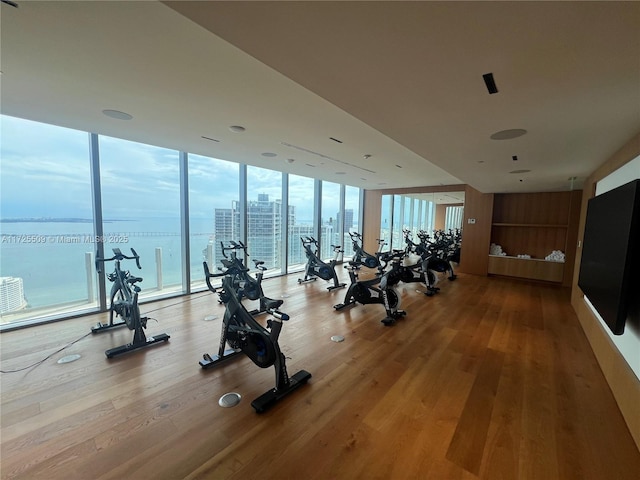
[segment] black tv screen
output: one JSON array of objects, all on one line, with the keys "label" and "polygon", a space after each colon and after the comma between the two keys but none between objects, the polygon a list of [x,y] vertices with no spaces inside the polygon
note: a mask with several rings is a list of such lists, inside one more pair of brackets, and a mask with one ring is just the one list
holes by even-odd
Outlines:
[{"label": "black tv screen", "polygon": [[640,180],[635,180],[624,185],[590,199],[588,203],[578,285],[591,303],[615,335],[620,335],[624,332],[625,324],[630,313],[637,314],[640,294],[638,281],[640,262]]}]

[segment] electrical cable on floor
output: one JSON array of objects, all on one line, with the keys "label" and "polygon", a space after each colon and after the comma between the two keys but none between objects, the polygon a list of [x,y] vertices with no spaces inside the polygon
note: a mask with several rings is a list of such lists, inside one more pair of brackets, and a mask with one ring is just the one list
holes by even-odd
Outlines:
[{"label": "electrical cable on floor", "polygon": [[71,342],[54,352],[49,355],[43,359],[35,363],[25,367],[13,370],[0,370],[0,373],[14,373],[26,370],[32,368],[41,364],[56,354],[62,351],[70,346],[91,335],[94,332],[90,332]]},{"label": "electrical cable on floor", "polygon": [[203,298],[211,294],[209,291],[205,292],[201,295],[195,297],[191,295],[188,296],[188,298],[182,301],[167,305],[164,305],[155,309],[151,310],[145,310],[145,314],[153,312],[167,308],[184,303],[191,300]]},{"label": "electrical cable on floor", "polygon": [[[39,365],[43,363],[54,355],[62,351],[72,345],[92,334],[94,332],[90,332],[73,341],[56,351],[52,353],[43,359],[28,366],[19,369],[11,370],[0,370],[0,373],[14,373],[26,370],[34,367]],[[190,294],[189,297],[183,301],[174,303],[169,305],[165,305],[156,309],[145,312],[148,313],[164,309],[173,306],[181,304],[194,299]],[[196,299],[203,298],[210,295],[210,292],[205,292],[201,295],[194,298]],[[149,318],[159,323],[157,319],[150,317]]]}]

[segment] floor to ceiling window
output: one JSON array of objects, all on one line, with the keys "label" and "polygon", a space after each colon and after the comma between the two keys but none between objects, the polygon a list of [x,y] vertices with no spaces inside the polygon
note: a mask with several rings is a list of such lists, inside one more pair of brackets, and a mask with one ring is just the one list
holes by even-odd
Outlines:
[{"label": "floor to ceiling window", "polygon": [[445,232],[449,232],[451,230],[457,230],[461,229],[463,216],[464,208],[463,206],[447,206],[445,215]]},{"label": "floor to ceiling window", "polygon": [[361,227],[359,224],[360,204],[360,189],[355,187],[345,186],[345,193],[344,218],[344,237],[342,243],[344,250],[344,258],[351,258],[353,255],[353,246],[349,232],[356,232],[363,234]]},{"label": "floor to ceiling window", "polygon": [[404,208],[403,211],[403,233],[405,230],[410,231],[414,230],[413,229],[413,199],[409,197],[403,197]]},{"label": "floor to ceiling window", "polygon": [[398,195],[393,195],[393,219],[392,226],[390,247],[394,249],[401,249],[404,245],[402,237],[402,229],[404,225],[404,196]]},{"label": "floor to ceiling window", "polygon": [[313,218],[314,212],[314,199],[315,195],[314,186],[315,182],[312,178],[304,177],[291,174],[288,177],[289,224],[288,225],[288,271],[300,271],[306,262],[306,258],[302,244],[301,237],[314,236]]},{"label": "floor to ceiling window", "polygon": [[254,260],[262,261],[267,269],[280,271],[282,263],[281,253],[282,235],[282,173],[253,166],[247,166],[247,246],[250,257],[246,266],[254,270]]},{"label": "floor to ceiling window", "polygon": [[139,254],[142,270],[137,270],[134,263],[122,266],[143,277],[141,298],[182,290],[180,196],[178,152],[154,146],[103,136],[99,139],[105,257],[109,255],[116,246],[124,253],[133,248]]},{"label": "floor to ceiling window", "polygon": [[383,195],[381,203],[381,221],[380,240],[386,244],[382,249],[389,248],[391,240],[391,234],[393,222],[393,195]]},{"label": "floor to ceiling window", "polygon": [[[112,248],[119,248],[128,255],[133,247],[140,257],[142,269],[138,270],[134,261],[124,261],[122,267],[141,277],[142,299],[178,294],[205,288],[202,261],[208,261],[214,271],[222,258],[220,242],[246,241],[251,260],[262,260],[273,273],[302,270],[306,260],[299,237],[314,236],[322,243],[321,258],[328,260],[333,257],[332,245],[342,246],[351,254],[351,243],[346,232],[360,230],[360,189],[217,159],[0,115],[2,130],[0,209],[0,329],[33,324],[99,309],[105,306],[95,269],[95,258],[100,246],[107,258],[113,255]],[[316,206],[322,210],[321,219],[315,216]],[[181,167],[187,170],[188,177],[181,176]],[[248,198],[240,197],[245,185]],[[104,271],[109,272],[114,266],[106,265]],[[188,227],[189,239],[182,237]]]},{"label": "floor to ceiling window", "polygon": [[89,141],[87,133],[6,116],[1,116],[2,139],[0,162],[1,173],[0,204],[1,251],[0,260],[0,323],[16,322],[43,310],[62,312],[71,309],[95,307],[96,293],[93,259],[95,252],[89,158]]},{"label": "floor to ceiling window", "polygon": [[426,210],[425,221],[423,230],[427,232],[431,235],[433,232],[435,223],[436,207],[436,203],[432,201],[426,201]]},{"label": "floor to ceiling window", "polygon": [[334,258],[334,252],[333,245],[342,247],[343,243],[340,237],[340,185],[332,182],[322,181],[321,214],[322,218],[320,224],[321,230],[320,249],[321,247],[320,256],[323,260],[329,260]]},{"label": "floor to ceiling window", "polygon": [[189,153],[188,158],[190,241],[190,276],[192,290],[204,287],[204,278],[203,261],[207,261],[211,271],[215,271],[220,266],[221,252],[220,241],[239,240],[239,224],[233,207],[238,204],[239,194],[239,164]]}]

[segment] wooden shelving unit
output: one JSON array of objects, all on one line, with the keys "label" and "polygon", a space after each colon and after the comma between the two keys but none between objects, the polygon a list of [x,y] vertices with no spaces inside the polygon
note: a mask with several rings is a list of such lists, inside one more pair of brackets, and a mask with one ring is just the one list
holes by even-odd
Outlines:
[{"label": "wooden shelving unit", "polygon": [[[573,228],[579,214],[581,192],[549,192],[545,193],[500,194],[494,196],[491,242],[502,246],[503,250],[508,256],[489,256],[488,274],[503,275],[559,283],[566,282],[569,275],[564,268],[571,262],[569,269],[572,273],[575,250]],[[566,259],[564,263],[543,260],[554,250],[563,251]],[[531,255],[531,259],[516,258],[522,254]]]}]

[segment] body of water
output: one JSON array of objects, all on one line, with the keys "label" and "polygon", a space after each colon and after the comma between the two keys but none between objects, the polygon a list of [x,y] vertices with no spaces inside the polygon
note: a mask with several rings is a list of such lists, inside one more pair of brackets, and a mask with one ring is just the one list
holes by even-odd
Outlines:
[{"label": "body of water", "polygon": [[[109,221],[104,223],[104,238],[95,239],[92,223],[68,222],[5,222],[0,224],[0,276],[23,278],[25,296],[29,307],[39,307],[70,302],[89,301],[86,268],[86,254],[91,253],[94,260],[98,241],[104,243],[105,256],[113,256],[112,247],[119,247],[125,255],[131,255],[131,247],[139,254],[142,269],[138,270],[133,260],[122,260],[121,267],[144,279],[140,285],[143,291],[157,289],[156,248],[162,248],[162,281],[164,287],[182,285],[180,220],[175,218],[148,218]],[[212,237],[213,219],[202,219],[191,222],[192,269],[202,270],[201,252]],[[113,262],[108,262],[104,267],[108,273],[113,269]],[[92,271],[95,275],[95,269],[92,264]]]}]

